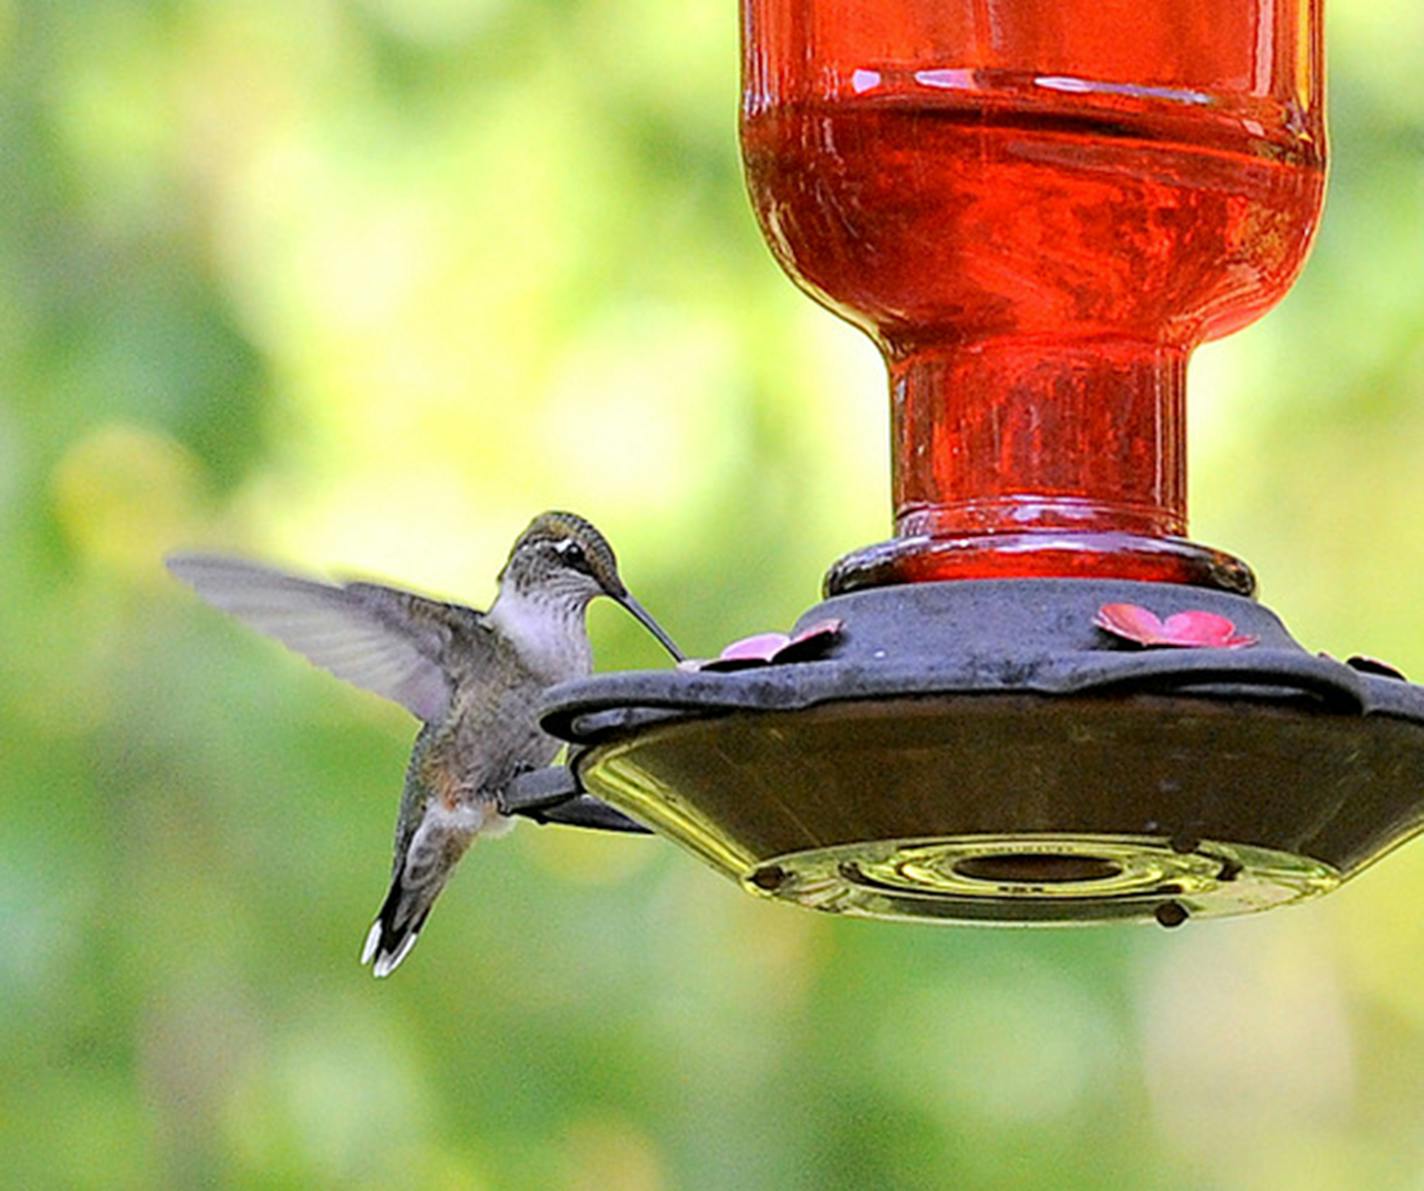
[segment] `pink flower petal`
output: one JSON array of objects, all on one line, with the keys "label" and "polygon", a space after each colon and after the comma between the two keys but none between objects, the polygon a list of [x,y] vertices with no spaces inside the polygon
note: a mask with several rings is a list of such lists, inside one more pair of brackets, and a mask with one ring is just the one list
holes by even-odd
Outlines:
[{"label": "pink flower petal", "polygon": [[1164,622],[1147,609],[1131,604],[1111,604],[1100,607],[1093,623],[1105,631],[1147,647],[1208,648],[1241,648],[1257,644],[1257,637],[1238,633],[1233,622],[1217,614],[1200,610],[1191,610],[1173,614]]},{"label": "pink flower petal", "polygon": [[771,664],[777,653],[791,643],[791,638],[785,633],[769,632],[740,639],[727,645],[716,659],[687,659],[678,664],[680,669],[697,672],[731,672]]},{"label": "pink flower petal", "polygon": [[1210,612],[1193,610],[1177,613],[1168,617],[1162,626],[1162,643],[1207,647],[1227,647],[1227,643],[1237,639],[1235,624],[1227,618]]},{"label": "pink flower petal", "polygon": [[726,673],[765,665],[807,661],[819,657],[841,634],[842,622],[836,618],[813,624],[793,637],[777,632],[762,633],[731,642],[716,659],[686,659],[677,665],[683,671]]},{"label": "pink flower petal", "polygon": [[843,623],[838,619],[829,619],[814,624],[798,633],[776,652],[771,661],[776,663],[806,661],[819,656],[839,638]]},{"label": "pink flower petal", "polygon": [[1104,604],[1094,618],[1094,624],[1105,631],[1140,644],[1151,644],[1158,640],[1163,628],[1161,620],[1149,610],[1137,605],[1124,603]]},{"label": "pink flower petal", "polygon": [[770,659],[758,656],[749,656],[734,658],[718,658],[699,662],[692,668],[702,672],[721,673],[729,673],[749,669],[765,667],[771,664]]},{"label": "pink flower petal", "polygon": [[769,662],[778,651],[790,644],[791,639],[787,634],[776,632],[769,632],[751,636],[734,641],[723,649],[719,655],[719,660],[758,660]]}]

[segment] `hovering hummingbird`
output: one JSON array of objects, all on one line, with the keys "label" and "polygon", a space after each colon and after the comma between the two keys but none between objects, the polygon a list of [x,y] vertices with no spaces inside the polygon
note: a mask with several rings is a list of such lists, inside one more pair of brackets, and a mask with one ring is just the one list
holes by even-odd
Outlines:
[{"label": "hovering hummingbird", "polygon": [[520,534],[498,578],[498,595],[487,613],[364,581],[335,586],[234,558],[182,553],[166,558],[168,569],[210,603],[278,640],[342,679],[401,704],[423,721],[409,763],[396,828],[391,886],[366,939],[361,958],[381,978],[397,968],[413,946],[438,895],[477,834],[499,835],[513,824],[499,809],[499,798],[514,777],[552,762],[560,745],[537,725],[536,708],[543,688],[591,673],[592,657],[584,613],[594,598],[607,594],[637,618],[678,661],[683,659],[676,645],[624,586],[610,545],[592,524],[569,512],[546,512]]}]

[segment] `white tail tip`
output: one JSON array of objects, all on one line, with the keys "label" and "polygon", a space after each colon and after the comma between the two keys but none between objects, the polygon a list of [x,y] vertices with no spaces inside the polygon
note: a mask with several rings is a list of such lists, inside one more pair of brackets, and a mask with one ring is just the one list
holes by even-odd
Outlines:
[{"label": "white tail tip", "polygon": [[360,958],[360,962],[363,966],[370,963],[376,952],[381,936],[381,925],[378,920],[372,926],[366,938]]},{"label": "white tail tip", "polygon": [[384,951],[381,947],[383,939],[382,922],[378,919],[371,928],[364,943],[360,961],[363,966],[374,961],[373,974],[378,978],[384,978],[396,969],[406,957],[419,937],[419,931],[411,931],[403,936],[394,951]]},{"label": "white tail tip", "polygon": [[416,942],[418,937],[418,933],[412,932],[403,939],[394,953],[383,954],[376,959],[373,969],[374,975],[378,978],[385,978],[399,966]]}]

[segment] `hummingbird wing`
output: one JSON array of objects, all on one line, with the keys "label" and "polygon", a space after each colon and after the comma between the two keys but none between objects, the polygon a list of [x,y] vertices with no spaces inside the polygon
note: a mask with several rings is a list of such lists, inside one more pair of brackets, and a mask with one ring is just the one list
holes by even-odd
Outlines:
[{"label": "hummingbird wing", "polygon": [[454,638],[482,638],[480,615],[472,609],[432,600],[404,590],[363,582],[336,585],[301,577],[241,559],[215,555],[175,554],[165,560],[171,573],[216,607],[276,639],[339,678],[401,704],[426,723],[441,720],[449,707],[451,685],[446,662]]}]

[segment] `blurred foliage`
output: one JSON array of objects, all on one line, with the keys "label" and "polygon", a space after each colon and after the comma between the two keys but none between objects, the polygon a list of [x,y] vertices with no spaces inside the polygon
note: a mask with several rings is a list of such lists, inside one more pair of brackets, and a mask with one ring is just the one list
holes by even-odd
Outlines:
[{"label": "blurred foliage", "polygon": [[[730,0],[105,0],[0,1],[0,795],[0,1184],[17,1187],[256,1185],[546,1188],[1415,1186],[1424,1155],[1417,1076],[1424,1058],[1424,845],[1407,849],[1324,904],[1186,930],[1001,933],[846,923],[753,901],[667,845],[527,827],[469,860],[406,969],[377,984],[354,961],[385,882],[391,821],[413,724],[206,611],[161,573],[156,557],[171,544],[225,545],[318,568],[373,573],[483,604],[510,539],[536,509],[568,505],[607,528],[633,587],[694,653],[797,616],[830,558],[883,534],[887,487],[881,369],[869,345],[795,293],[766,255],[742,196],[736,143],[736,11]],[[1349,0],[1331,14],[1334,172],[1325,228],[1303,281],[1265,323],[1199,355],[1192,385],[1195,536],[1251,558],[1271,601],[1311,646],[1384,655],[1424,675],[1424,531],[1418,522],[1424,442],[1424,9],[1413,0]],[[603,666],[657,664],[657,648],[615,609],[593,616]]]}]

